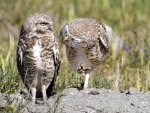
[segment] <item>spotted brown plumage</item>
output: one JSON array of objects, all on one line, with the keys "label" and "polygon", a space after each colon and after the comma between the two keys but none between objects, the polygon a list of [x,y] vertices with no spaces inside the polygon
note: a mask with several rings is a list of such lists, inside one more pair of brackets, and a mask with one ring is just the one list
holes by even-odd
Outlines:
[{"label": "spotted brown plumage", "polygon": [[92,70],[93,69],[99,65],[104,59],[109,49],[109,39],[107,35],[106,30],[104,25],[98,21],[94,19],[88,18],[77,18],[79,19],[75,19],[67,23],[61,30],[60,34],[60,38],[61,42],[65,44],[66,52],[68,60],[73,70],[79,73],[82,73],[85,77],[84,85],[84,89],[87,89],[88,85],[89,75]]},{"label": "spotted brown plumage", "polygon": [[54,38],[53,31],[53,25],[52,21],[50,17],[44,14],[33,14],[27,18],[21,29],[20,36],[17,48],[17,67],[23,81],[28,89],[31,93],[32,97],[32,102],[35,103],[36,97],[43,97],[44,102],[46,102],[47,98],[47,96],[50,96],[50,92],[51,93],[54,86],[55,80],[58,74],[60,63],[59,51],[59,47],[55,37]]}]

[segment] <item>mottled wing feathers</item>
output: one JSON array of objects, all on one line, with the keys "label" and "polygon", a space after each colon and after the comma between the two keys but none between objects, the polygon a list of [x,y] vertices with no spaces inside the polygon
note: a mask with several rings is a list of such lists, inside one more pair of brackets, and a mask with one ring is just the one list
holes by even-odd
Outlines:
[{"label": "mottled wing feathers", "polygon": [[60,62],[59,48],[58,44],[55,40],[54,46],[52,52],[53,50],[53,56],[55,69],[54,76],[47,90],[47,95],[48,97],[52,95],[52,93],[51,93],[53,90],[55,84],[59,69],[60,69],[60,65],[61,61]]},{"label": "mottled wing feathers", "polygon": [[55,69],[55,73],[57,76],[58,72],[58,71],[60,67],[60,58],[59,51],[59,47],[57,42],[55,42],[55,46],[53,48],[53,56]]},{"label": "mottled wing feathers", "polygon": [[24,29],[23,25],[22,25],[20,33],[20,38],[18,44],[19,45],[21,46],[17,46],[16,58],[18,70],[21,76],[21,77],[23,80],[24,82],[24,74],[23,61],[23,50],[22,45],[23,47],[22,40],[24,37],[25,34],[24,31],[25,33]]},{"label": "mottled wing feathers", "polygon": [[[93,19],[80,18],[78,19],[73,20],[68,23],[69,29],[70,34],[71,34],[78,37],[83,38],[86,40],[92,40],[94,36],[95,38],[97,35],[98,29],[94,29],[96,28],[98,24],[97,21],[96,21]],[[79,31],[80,29],[80,33]]]},{"label": "mottled wing feathers", "polygon": [[106,50],[107,51],[108,51],[109,45],[109,40],[106,30],[106,29],[103,25],[101,26],[100,26],[99,30],[100,30],[98,34],[99,36],[98,35],[98,40],[101,45],[103,45]]},{"label": "mottled wing feathers", "polygon": [[96,41],[100,39],[100,40],[106,49],[108,48],[109,42],[108,37],[106,31],[106,29],[104,25],[98,21],[95,20],[91,18],[90,19],[84,18],[80,18],[78,19],[73,20],[69,22],[68,23],[68,27],[69,31],[68,29],[69,32],[72,36],[80,38],[82,41],[87,42],[89,43],[86,43],[90,46],[94,45]]},{"label": "mottled wing feathers", "polygon": [[[25,82],[24,68],[23,59],[23,50],[22,46],[18,46],[17,49],[16,59],[17,63],[18,72],[20,73],[21,77],[27,88],[29,88]],[[20,39],[18,43],[22,43],[21,42]],[[20,45],[22,44],[18,44]]]},{"label": "mottled wing feathers", "polygon": [[[21,71],[22,72],[21,70],[23,70],[23,52],[21,46],[18,46],[17,49],[17,53],[16,58],[18,70],[22,77]],[[20,42],[21,41],[17,42],[20,43]]]}]

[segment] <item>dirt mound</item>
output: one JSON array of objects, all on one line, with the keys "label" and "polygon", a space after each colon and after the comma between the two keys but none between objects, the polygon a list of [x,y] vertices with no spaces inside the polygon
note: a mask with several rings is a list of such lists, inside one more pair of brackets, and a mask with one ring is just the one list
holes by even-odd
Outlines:
[{"label": "dirt mound", "polygon": [[9,108],[14,110],[15,111],[20,111],[24,113],[75,113],[150,113],[150,92],[139,92],[135,89],[134,88],[130,88],[129,90],[123,92],[119,92],[106,89],[90,89],[86,91],[80,91],[74,88],[69,88],[71,89],[66,89],[60,94],[55,95],[48,99],[48,104],[46,105],[40,103],[33,105],[32,104],[29,99],[27,95],[26,96],[19,94],[20,93],[10,95],[0,94],[0,111],[5,110]]}]

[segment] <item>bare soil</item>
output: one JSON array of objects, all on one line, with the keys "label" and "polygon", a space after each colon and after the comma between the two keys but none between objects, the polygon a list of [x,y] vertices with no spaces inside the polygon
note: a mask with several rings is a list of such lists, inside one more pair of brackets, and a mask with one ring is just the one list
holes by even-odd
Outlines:
[{"label": "bare soil", "polygon": [[1,94],[0,95],[0,112],[7,111],[5,110],[12,109],[16,112],[19,111],[19,113],[150,113],[150,92],[140,92],[133,88],[130,88],[126,91],[115,91],[107,89],[89,89],[86,91],[80,91],[74,88],[69,88],[71,89],[65,89],[61,94],[57,94],[48,99],[48,103],[46,104],[40,103],[40,99],[37,104],[33,105],[30,100],[29,97],[30,97],[27,93],[27,95],[18,93],[9,95]]}]

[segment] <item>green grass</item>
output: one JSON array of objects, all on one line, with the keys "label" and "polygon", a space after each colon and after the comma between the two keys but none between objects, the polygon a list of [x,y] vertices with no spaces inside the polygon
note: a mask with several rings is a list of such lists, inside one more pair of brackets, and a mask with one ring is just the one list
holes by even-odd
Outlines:
[{"label": "green grass", "polygon": [[9,93],[7,94],[15,92],[18,90],[19,90],[19,89],[21,85],[20,78],[18,75],[18,73],[16,67],[15,54],[14,39],[12,36],[12,35],[9,34],[8,47],[7,49],[9,50],[5,52],[2,52],[1,50],[0,55],[0,71],[1,69],[0,74],[0,92],[3,93]]},{"label": "green grass", "polygon": [[[150,4],[150,0],[85,0],[53,0],[49,1],[37,0],[33,1],[29,0],[13,0],[15,1],[7,0],[1,0],[0,9],[0,72],[0,92],[5,93],[11,93],[18,92],[23,86],[22,82],[18,73],[16,66],[16,57],[15,53],[21,25],[27,16],[33,13],[38,12],[49,14],[53,17],[55,32],[55,36],[58,37],[60,29],[64,23],[75,18],[80,17],[91,17],[96,19],[111,26],[116,33],[121,37],[123,43],[129,45],[129,50],[125,50],[122,45],[120,49],[118,49],[114,38],[111,44],[109,53],[106,58],[104,62],[94,71],[90,81],[90,86],[93,87],[102,88],[100,87],[115,89],[126,89],[129,87],[134,87],[140,90],[150,90],[150,37],[149,33],[150,29],[150,20],[149,22],[150,14],[150,9],[149,11]],[[61,52],[61,58],[62,62],[60,71],[57,79],[57,83],[55,89],[57,92],[61,91],[66,88],[71,87],[75,87],[81,89],[83,81],[83,77],[80,75],[70,70],[68,62],[65,55],[63,45],[60,50]]]}]

